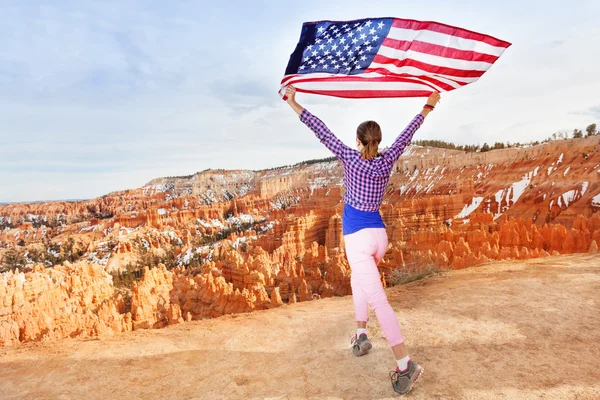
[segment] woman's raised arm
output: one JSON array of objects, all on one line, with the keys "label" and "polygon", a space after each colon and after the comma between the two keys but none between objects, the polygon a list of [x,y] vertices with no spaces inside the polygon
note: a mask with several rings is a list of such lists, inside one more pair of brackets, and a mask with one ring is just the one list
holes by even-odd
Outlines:
[{"label": "woman's raised arm", "polygon": [[395,163],[405,149],[410,143],[414,135],[422,124],[425,118],[433,109],[440,99],[440,94],[434,91],[429,97],[426,104],[420,113],[416,115],[413,119],[397,138],[395,140],[393,144],[383,153],[383,157],[391,164]]},{"label": "woman's raised arm", "polygon": [[345,145],[340,139],[336,137],[320,119],[313,115],[296,102],[295,98],[296,90],[293,86],[288,86],[286,92],[287,102],[290,106],[299,116],[301,121],[314,132],[316,136],[340,161],[344,162],[347,158],[348,154],[352,152],[352,149]]}]

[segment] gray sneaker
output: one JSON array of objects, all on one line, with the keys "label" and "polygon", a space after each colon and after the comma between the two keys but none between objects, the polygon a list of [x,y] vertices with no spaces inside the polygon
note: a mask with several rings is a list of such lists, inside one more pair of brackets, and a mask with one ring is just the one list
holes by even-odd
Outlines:
[{"label": "gray sneaker", "polygon": [[364,332],[359,336],[354,336],[351,341],[353,354],[358,357],[367,354],[372,347],[372,345]]},{"label": "gray sneaker", "polygon": [[395,371],[390,372],[390,376],[392,384],[394,391],[400,394],[407,394],[411,390],[413,385],[417,382],[423,371],[423,368],[419,365],[409,360],[408,364],[408,368],[404,371],[399,371],[398,367]]}]

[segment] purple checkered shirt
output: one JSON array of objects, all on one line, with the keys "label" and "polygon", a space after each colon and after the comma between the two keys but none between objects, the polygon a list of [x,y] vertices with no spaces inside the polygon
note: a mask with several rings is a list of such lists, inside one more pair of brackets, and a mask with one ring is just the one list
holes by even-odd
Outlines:
[{"label": "purple checkered shirt", "polygon": [[405,148],[411,141],[414,134],[424,121],[424,117],[419,113],[396,139],[391,147],[372,160],[363,160],[359,151],[350,148],[334,135],[321,120],[304,109],[300,116],[300,120],[312,130],[319,139],[341,162],[343,166],[343,180],[346,188],[343,199],[345,203],[361,211],[378,211],[382,201],[385,189],[389,179],[393,166]]}]

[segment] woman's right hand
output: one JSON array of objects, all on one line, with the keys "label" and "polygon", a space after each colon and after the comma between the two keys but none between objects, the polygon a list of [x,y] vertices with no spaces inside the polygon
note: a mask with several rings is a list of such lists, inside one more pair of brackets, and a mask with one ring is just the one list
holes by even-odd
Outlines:
[{"label": "woman's right hand", "polygon": [[439,102],[440,98],[440,93],[438,92],[432,92],[428,98],[427,103],[428,105],[435,106]]},{"label": "woman's right hand", "polygon": [[290,85],[291,86],[287,86],[285,94],[287,99],[288,100],[286,100],[288,104],[292,104],[295,103],[296,88]]}]

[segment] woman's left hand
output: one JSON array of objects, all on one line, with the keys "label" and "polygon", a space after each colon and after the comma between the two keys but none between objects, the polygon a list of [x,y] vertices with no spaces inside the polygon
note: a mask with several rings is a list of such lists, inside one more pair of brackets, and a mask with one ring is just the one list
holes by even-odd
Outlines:
[{"label": "woman's left hand", "polygon": [[296,88],[290,85],[291,86],[287,86],[285,94],[287,99],[288,104],[292,104],[295,103]]}]

